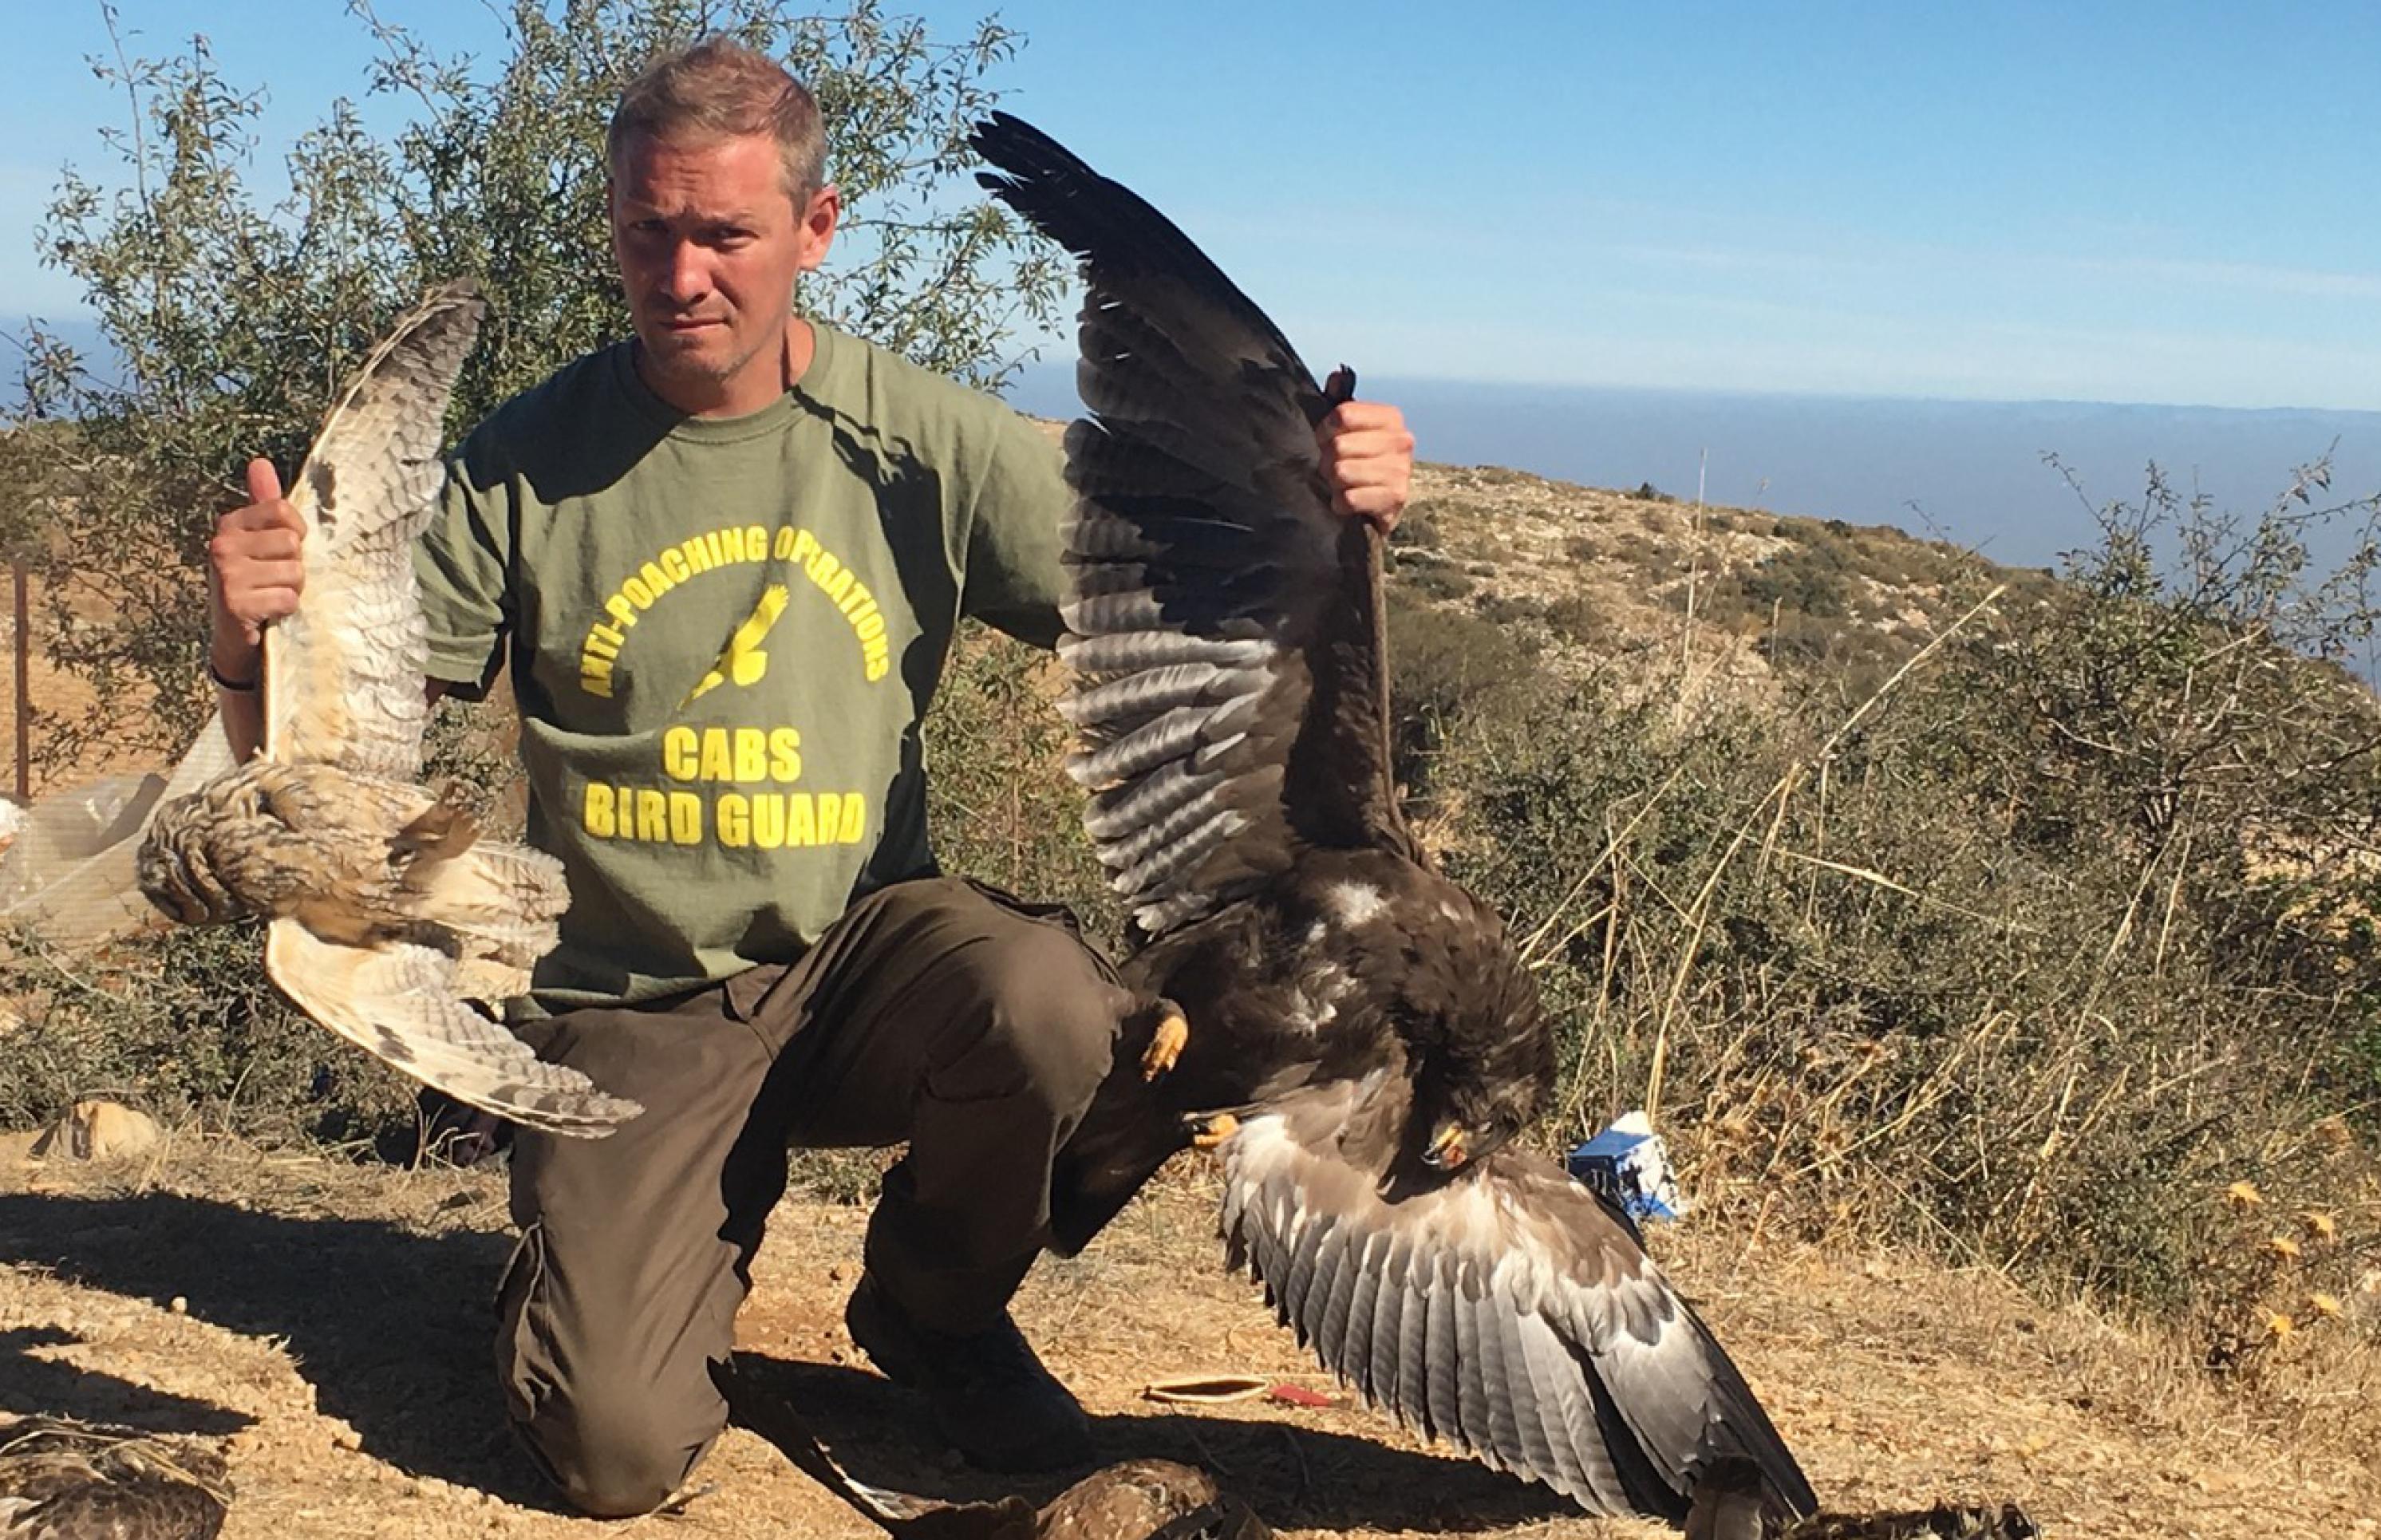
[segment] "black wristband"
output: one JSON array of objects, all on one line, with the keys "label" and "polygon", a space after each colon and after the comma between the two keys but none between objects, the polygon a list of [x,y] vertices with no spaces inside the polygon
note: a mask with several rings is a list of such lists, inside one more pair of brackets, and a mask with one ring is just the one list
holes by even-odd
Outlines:
[{"label": "black wristband", "polygon": [[238,681],[228,678],[219,671],[210,655],[206,666],[206,672],[213,684],[218,689],[231,693],[250,694],[258,692],[262,678],[253,678],[244,681]]}]

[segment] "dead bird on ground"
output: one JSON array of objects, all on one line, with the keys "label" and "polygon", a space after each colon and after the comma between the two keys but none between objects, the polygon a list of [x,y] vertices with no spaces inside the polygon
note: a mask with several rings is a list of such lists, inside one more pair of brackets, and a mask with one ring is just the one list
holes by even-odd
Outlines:
[{"label": "dead bird on ground", "polygon": [[843,1501],[897,1540],[1271,1540],[1274,1532],[1241,1501],[1223,1493],[1203,1471],[1155,1459],[1126,1461],[1093,1472],[1038,1509],[1016,1495],[987,1502],[946,1503],[862,1483],[843,1469],[800,1414],[727,1367],[714,1363],[711,1374],[729,1404],[731,1422],[756,1434]]},{"label": "dead bird on ground", "polygon": [[131,1428],[47,1417],[26,1417],[0,1425],[0,1536],[9,1540],[214,1540],[233,1492],[222,1456],[198,1439],[153,1435]]}]

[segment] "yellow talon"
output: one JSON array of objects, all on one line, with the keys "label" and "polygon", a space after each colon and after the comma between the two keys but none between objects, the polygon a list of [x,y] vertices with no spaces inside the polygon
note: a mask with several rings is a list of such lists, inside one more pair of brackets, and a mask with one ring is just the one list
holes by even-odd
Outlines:
[{"label": "yellow talon", "polygon": [[1236,1116],[1229,1113],[1222,1113],[1211,1118],[1194,1133],[1192,1142],[1195,1147],[1204,1150],[1215,1149],[1239,1131],[1239,1122]]},{"label": "yellow talon", "polygon": [[1188,1042],[1190,1028],[1181,1009],[1169,1001],[1161,1001],[1158,1008],[1161,1013],[1151,1041],[1142,1058],[1141,1067],[1144,1082],[1152,1082],[1174,1069]]}]

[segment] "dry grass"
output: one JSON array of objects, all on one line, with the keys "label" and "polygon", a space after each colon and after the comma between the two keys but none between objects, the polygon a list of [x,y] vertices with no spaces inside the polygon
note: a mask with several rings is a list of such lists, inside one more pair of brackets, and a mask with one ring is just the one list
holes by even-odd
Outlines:
[{"label": "dry grass", "polygon": [[[595,1532],[549,1509],[503,1433],[486,1356],[487,1299],[505,1249],[500,1181],[482,1172],[371,1170],[185,1134],[159,1159],[120,1171],[0,1165],[0,1411],[65,1412],[228,1436],[239,1495],[229,1537],[533,1535]],[[2002,1277],[1884,1254],[1844,1254],[1693,1228],[1660,1239],[1666,1259],[1742,1362],[1830,1502],[1864,1508],[1959,1494],[2017,1497],[2057,1536],[2326,1536],[2378,1534],[2373,1359],[2311,1353],[2268,1373],[2255,1393],[2216,1386],[2155,1335],[2124,1331],[2082,1306],[2045,1310]],[[1325,1385],[1246,1285],[1214,1267],[1206,1176],[1190,1169],[1163,1183],[1081,1260],[1043,1267],[1023,1296],[1025,1324],[1097,1416],[1104,1455],[1166,1454],[1205,1464],[1290,1534],[1459,1534],[1569,1540],[1652,1536],[1652,1526],[1577,1518],[1544,1494],[1417,1446],[1363,1411],[1244,1406],[1187,1413],[1141,1399],[1141,1387],[1166,1373],[1228,1369]],[[776,1214],[739,1335],[763,1374],[802,1404],[862,1477],[953,1496],[992,1489],[917,1438],[914,1404],[854,1363],[838,1321],[864,1218],[856,1208],[790,1201]],[[861,1535],[871,1533],[749,1437],[731,1434],[702,1471],[718,1489],[656,1528],[692,1536]]]},{"label": "dry grass", "polygon": [[[1794,663],[1890,668],[1956,617],[1981,581],[2035,583],[2039,575],[2007,570],[1888,527],[1867,528],[1578,485],[1497,468],[1418,464],[1407,529],[1395,544],[1410,580],[1450,607],[1472,608],[1541,633],[1551,644],[1545,663],[1557,675],[1576,674],[1594,661],[1667,664],[1647,681],[1686,709],[1713,703],[1775,703],[1781,646]],[[1814,586],[1841,600],[1840,612],[1815,615],[1800,607]]]}]

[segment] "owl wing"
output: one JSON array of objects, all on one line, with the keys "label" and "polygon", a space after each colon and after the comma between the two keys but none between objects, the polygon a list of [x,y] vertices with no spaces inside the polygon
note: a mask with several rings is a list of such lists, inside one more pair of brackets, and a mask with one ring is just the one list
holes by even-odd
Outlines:
[{"label": "owl wing", "polygon": [[443,480],[442,429],[449,397],[486,309],[473,284],[458,281],[440,286],[399,320],[328,415],[287,496],[305,524],[303,590],[297,613],[267,628],[264,642],[265,752],[287,763],[317,762],[399,782],[419,778],[427,707],[423,688],[427,643],[410,557],[410,544],[433,514]]},{"label": "owl wing", "polygon": [[324,941],[295,920],[278,919],[269,928],[264,961],[273,982],[314,1021],[413,1078],[472,1106],[551,1133],[599,1137],[642,1110],[638,1103],[603,1094],[580,1071],[541,1060],[513,1033],[458,997],[458,962],[443,950],[405,941],[363,947]]}]

